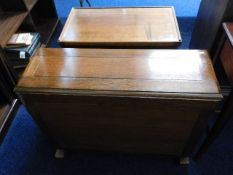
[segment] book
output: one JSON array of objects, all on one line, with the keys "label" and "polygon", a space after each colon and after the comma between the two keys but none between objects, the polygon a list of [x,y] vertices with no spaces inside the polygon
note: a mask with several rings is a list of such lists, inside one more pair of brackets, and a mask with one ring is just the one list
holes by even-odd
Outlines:
[{"label": "book", "polygon": [[11,57],[22,59],[29,59],[32,55],[36,49],[40,44],[40,37],[39,33],[30,33],[31,37],[32,35],[32,40],[30,45],[29,45],[18,47],[9,48],[5,48],[5,52]]},{"label": "book", "polygon": [[12,36],[10,39],[11,40],[8,40],[6,47],[18,47],[30,45],[32,44],[33,35],[32,37],[31,33],[17,33],[13,35]]}]

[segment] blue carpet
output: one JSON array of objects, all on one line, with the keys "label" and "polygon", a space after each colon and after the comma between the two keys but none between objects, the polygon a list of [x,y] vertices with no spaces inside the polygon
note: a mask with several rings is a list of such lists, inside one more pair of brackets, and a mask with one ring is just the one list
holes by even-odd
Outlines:
[{"label": "blue carpet", "polygon": [[[80,152],[72,154],[68,154],[66,158],[62,160],[53,159],[54,151],[50,144],[48,139],[41,131],[23,106],[21,106],[13,122],[5,139],[0,148],[0,175],[52,174],[69,174],[92,175],[157,175],[229,175],[233,174],[233,118],[229,123],[217,140],[213,143],[207,152],[200,161],[196,162],[192,161],[189,167],[185,167],[179,166],[175,160],[169,158],[161,157],[154,155],[126,154],[117,154],[90,152]],[[138,0],[132,1],[124,0],[117,0],[113,1],[107,0],[90,0],[93,6],[129,6],[174,5],[178,16],[178,20],[182,36],[183,42],[180,48],[188,48],[191,32],[195,21],[195,17],[200,0],[192,0],[188,1],[176,0],[156,0],[152,1],[146,0],[142,1]],[[59,15],[63,25],[72,6],[78,6],[78,0],[55,0]],[[57,39],[62,28],[62,24],[56,32],[52,43],[52,47],[59,47],[57,43]]]},{"label": "blue carpet", "polygon": [[[92,7],[104,7],[125,6],[129,6],[127,7],[134,6],[173,6],[175,7],[176,15],[179,17],[196,17],[199,6],[201,0],[186,0],[188,1],[182,0],[130,0],[89,0],[91,3]],[[55,0],[57,7],[59,16],[62,17],[67,17],[72,7],[79,7],[79,0]]]}]

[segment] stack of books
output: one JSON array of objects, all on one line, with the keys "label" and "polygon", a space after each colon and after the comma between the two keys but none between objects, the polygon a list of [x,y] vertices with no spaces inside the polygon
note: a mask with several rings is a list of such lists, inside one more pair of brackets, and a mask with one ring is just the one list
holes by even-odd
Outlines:
[{"label": "stack of books", "polygon": [[8,54],[10,59],[19,62],[20,65],[20,62],[28,62],[30,58],[34,53],[36,50],[40,45],[40,34],[38,33],[17,33],[13,35],[8,42],[5,48],[5,52]]}]

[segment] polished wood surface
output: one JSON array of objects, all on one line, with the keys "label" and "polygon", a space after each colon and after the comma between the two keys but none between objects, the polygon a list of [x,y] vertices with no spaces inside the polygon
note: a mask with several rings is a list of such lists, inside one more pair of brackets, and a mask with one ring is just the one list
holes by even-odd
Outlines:
[{"label": "polished wood surface", "polygon": [[100,91],[109,91],[101,93],[117,93],[120,91],[131,92],[133,96],[139,94],[144,95],[156,92],[166,95],[168,93],[189,93],[192,95],[211,97],[215,98],[218,93],[215,74],[207,54],[205,51],[171,50],[128,50],[94,49],[70,49],[41,49],[31,62],[29,66],[24,73],[17,87],[49,89],[53,88],[66,90],[65,89]]},{"label": "polished wood surface", "polygon": [[206,122],[209,117],[208,113],[214,108],[216,103],[221,99],[214,71],[210,60],[206,51],[184,50],[140,50],[92,49],[40,49],[31,61],[15,89],[19,97],[40,127],[57,147],[69,149],[95,149],[134,152],[142,152],[183,156],[190,155],[200,135],[206,127]]},{"label": "polished wood surface", "polygon": [[108,47],[139,46],[176,46],[180,44],[181,38],[176,18],[175,12],[173,7],[151,7],[149,8],[87,8],[83,9],[73,8],[70,13],[62,32],[59,38],[59,42],[64,46],[76,47],[81,46]]}]

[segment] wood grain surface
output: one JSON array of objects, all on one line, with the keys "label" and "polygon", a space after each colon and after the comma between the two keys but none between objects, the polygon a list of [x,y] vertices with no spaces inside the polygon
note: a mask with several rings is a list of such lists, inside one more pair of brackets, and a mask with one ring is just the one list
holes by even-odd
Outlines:
[{"label": "wood grain surface", "polygon": [[88,8],[82,9],[74,8],[72,9],[61,34],[59,38],[61,45],[73,47],[82,46],[109,47],[124,46],[176,46],[180,44],[181,40],[179,29],[176,18],[175,12],[173,7],[154,7],[152,8]]},{"label": "wood grain surface", "polygon": [[106,94],[129,93],[136,96],[144,94],[144,96],[160,93],[160,95],[181,95],[183,96],[188,95],[194,96],[195,94],[201,98],[218,98],[219,94],[218,85],[212,65],[207,53],[205,51],[187,50],[137,50],[95,49],[75,49],[67,48],[65,49],[41,49],[34,57],[27,68],[18,84],[17,88],[34,88],[43,90],[47,89],[68,90],[77,90],[81,93],[83,91],[87,92],[96,91],[95,93]]}]

